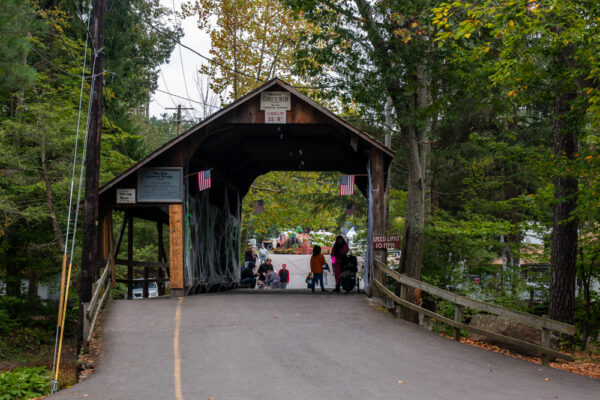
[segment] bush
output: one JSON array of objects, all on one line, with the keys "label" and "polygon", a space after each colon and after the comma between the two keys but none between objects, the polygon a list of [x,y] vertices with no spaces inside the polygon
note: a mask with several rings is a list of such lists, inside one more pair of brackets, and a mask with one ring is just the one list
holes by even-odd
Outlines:
[{"label": "bush", "polygon": [[8,372],[0,373],[0,388],[2,388],[0,395],[0,400],[25,400],[46,395],[50,393],[50,374],[45,367],[21,367]]}]

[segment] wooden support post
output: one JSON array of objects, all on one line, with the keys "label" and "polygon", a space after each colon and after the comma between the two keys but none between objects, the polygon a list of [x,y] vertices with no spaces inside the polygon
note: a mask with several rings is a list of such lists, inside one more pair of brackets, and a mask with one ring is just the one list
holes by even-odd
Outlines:
[{"label": "wooden support post", "polygon": [[127,294],[127,298],[131,300],[133,297],[132,289],[133,291],[133,282],[132,284],[133,276],[133,216],[131,213],[127,213],[128,237],[128,243],[127,262],[128,260],[127,269],[127,277],[128,283]]},{"label": "wooden support post", "polygon": [[148,298],[149,296],[149,269],[148,267],[144,267],[144,274],[143,293],[143,298]]},{"label": "wooden support post", "polygon": [[[401,319],[404,319],[405,311],[405,307],[399,304],[398,303],[396,316]],[[406,286],[398,282],[399,283],[396,284],[400,286],[399,291],[400,295],[399,298],[404,299],[406,295]]]},{"label": "wooden support post", "polygon": [[[454,319],[457,322],[461,323],[462,321],[462,306],[455,304],[455,308]],[[454,340],[459,341],[460,341],[460,328],[455,327],[454,330]]]},{"label": "wooden support post", "polygon": [[180,297],[184,295],[183,257],[183,204],[169,204],[169,225],[170,255],[170,286],[172,295],[176,297]]},{"label": "wooden support post", "polygon": [[[543,347],[550,348],[550,330],[546,328],[542,328],[542,331],[541,344]],[[550,361],[550,357],[546,354],[542,354],[542,364],[547,365],[548,365]]]},{"label": "wooden support post", "polygon": [[[163,224],[161,221],[157,221],[158,246],[158,250],[157,259],[158,262],[167,262],[164,250],[163,235]],[[158,288],[159,296],[163,296],[165,293],[164,272],[164,268],[158,268],[158,279],[159,277]]]},{"label": "wooden support post", "polygon": [[111,270],[111,284],[114,288],[116,284],[116,276],[115,271],[116,259],[120,250],[121,245],[127,223],[127,216],[125,213],[122,223],[114,250],[112,251]]},{"label": "wooden support post", "polygon": [[[380,235],[384,233],[385,229],[385,212],[384,189],[385,185],[383,153],[377,149],[371,150],[371,164],[373,207],[373,235]],[[374,259],[385,265],[387,264],[387,250],[383,249],[373,250]],[[383,282],[383,273],[380,268],[374,268],[374,274],[373,278],[380,282]],[[379,297],[381,293],[375,285],[372,285],[372,294]]]}]

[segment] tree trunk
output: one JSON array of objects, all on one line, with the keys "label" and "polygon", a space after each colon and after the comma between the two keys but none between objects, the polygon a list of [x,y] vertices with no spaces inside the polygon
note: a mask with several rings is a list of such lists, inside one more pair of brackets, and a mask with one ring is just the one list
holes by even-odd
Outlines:
[{"label": "tree trunk", "polygon": [[[408,173],[408,185],[404,240],[400,264],[401,272],[405,273],[410,277],[420,279],[421,275],[424,238],[425,207],[426,175],[429,154],[431,147],[428,136],[431,128],[431,120],[427,120],[423,128],[416,124],[402,128]],[[416,80],[420,83],[416,93],[413,112],[427,108],[430,103],[430,86],[423,67],[417,67]],[[408,321],[418,323],[418,313],[409,311],[404,314]],[[407,300],[414,302],[414,289],[408,288],[406,295]]]},{"label": "tree trunk", "polygon": [[39,280],[37,274],[34,268],[30,266],[28,277],[29,283],[27,296],[29,301],[32,301],[38,298],[38,292]]},{"label": "tree trunk", "polygon": [[[565,171],[563,174],[554,178],[554,214],[552,240],[550,294],[550,318],[570,324],[574,323],[575,278],[576,274],[577,243],[578,239],[577,234],[578,222],[573,214],[577,205],[578,182],[576,177]],[[561,158],[565,157],[569,160],[573,160],[576,152],[577,144],[575,133],[567,124],[565,117],[569,111],[570,102],[575,96],[571,94],[558,94],[555,100],[555,118],[553,131],[554,149],[554,155]]]},{"label": "tree trunk", "polygon": [[50,181],[47,169],[46,160],[46,154],[45,137],[42,144],[41,166],[42,172],[42,177],[44,182],[46,195],[47,204],[50,216],[52,228],[59,247],[61,253],[64,252],[64,238],[63,238],[60,226],[58,222],[54,206],[54,196],[52,190]]}]

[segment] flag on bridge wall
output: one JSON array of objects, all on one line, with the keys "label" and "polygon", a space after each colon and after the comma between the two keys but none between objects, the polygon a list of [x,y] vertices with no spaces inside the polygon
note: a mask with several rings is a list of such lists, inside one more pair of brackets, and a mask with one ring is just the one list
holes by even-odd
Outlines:
[{"label": "flag on bridge wall", "polygon": [[354,179],[355,179],[354,175],[343,175],[342,177],[341,175],[340,186],[340,195],[352,195],[354,192]]},{"label": "flag on bridge wall", "polygon": [[209,170],[201,171],[197,173],[198,175],[197,180],[198,178],[198,191],[202,191],[211,187],[212,181],[210,168]]},{"label": "flag on bridge wall", "polygon": [[257,214],[264,212],[264,204],[263,200],[257,200],[255,201],[254,202],[254,212]]}]

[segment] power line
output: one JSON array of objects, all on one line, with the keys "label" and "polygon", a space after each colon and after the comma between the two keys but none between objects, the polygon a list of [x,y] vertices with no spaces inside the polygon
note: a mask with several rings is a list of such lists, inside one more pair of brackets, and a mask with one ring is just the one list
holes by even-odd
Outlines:
[{"label": "power line", "polygon": [[160,72],[164,84],[166,89],[167,89],[167,94],[169,94],[170,99],[174,106],[177,107],[177,103],[174,101],[169,89],[165,78],[164,75],[162,68]]},{"label": "power line", "polygon": [[[191,98],[188,89],[185,71],[183,61],[181,49],[181,45],[178,45],[180,64],[182,71],[182,75],[184,83],[186,94],[188,98]],[[173,10],[174,20],[176,24],[177,22],[177,14],[175,4],[175,0],[172,0]],[[193,106],[190,102],[190,105],[193,110]]]},{"label": "power line", "polygon": [[[218,106],[202,102],[188,98],[174,94],[170,93],[170,92],[159,89],[155,89],[156,92],[160,92],[168,95],[174,97],[189,101],[195,103],[209,107],[217,108],[221,108],[222,107]],[[174,104],[176,106],[175,101]]]},{"label": "power line", "polygon": [[121,2],[128,10],[128,11],[154,30],[182,47],[188,50],[211,63],[212,63],[232,72],[260,82],[265,82],[261,79],[236,70],[225,65],[211,58],[206,56],[192,48],[186,45],[181,43],[178,39],[173,38],[170,34],[163,31],[162,29],[158,28],[141,16],[136,12],[132,9],[130,5],[124,4]]}]

